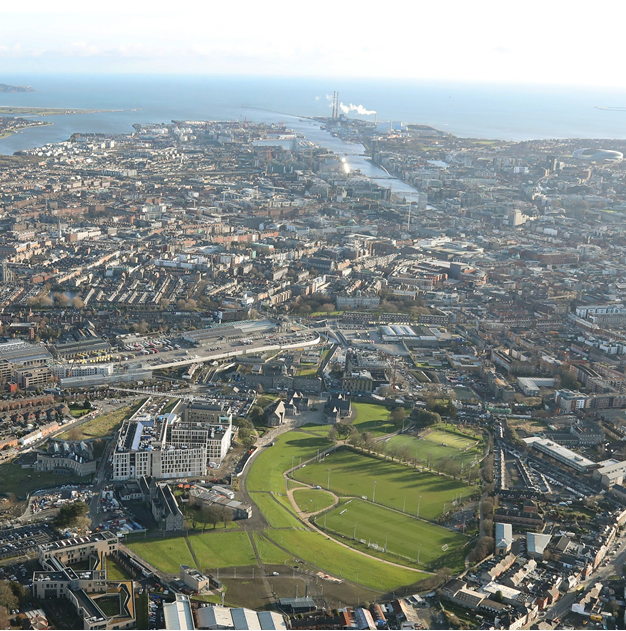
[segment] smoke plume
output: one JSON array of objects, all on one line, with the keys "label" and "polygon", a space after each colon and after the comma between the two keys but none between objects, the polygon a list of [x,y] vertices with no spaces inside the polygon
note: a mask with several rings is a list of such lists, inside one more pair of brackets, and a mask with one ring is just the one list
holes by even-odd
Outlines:
[{"label": "smoke plume", "polygon": [[355,112],[360,115],[365,116],[377,114],[375,110],[370,110],[366,109],[363,105],[355,105],[351,103],[349,105],[345,105],[342,101],[340,104],[340,108],[345,115],[349,114],[351,112]]}]

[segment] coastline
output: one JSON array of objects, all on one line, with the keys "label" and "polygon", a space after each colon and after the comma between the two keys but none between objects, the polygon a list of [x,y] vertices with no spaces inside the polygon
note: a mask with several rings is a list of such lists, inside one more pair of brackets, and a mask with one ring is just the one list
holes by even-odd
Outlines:
[{"label": "coastline", "polygon": [[22,131],[26,129],[32,129],[30,128],[49,126],[55,124],[46,120],[41,122],[35,123],[29,125],[25,125],[9,130],[0,133],[0,141]]},{"label": "coastline", "polygon": [[129,111],[138,111],[138,109],[94,109],[72,108],[52,108],[24,106],[0,106],[0,116],[42,116],[65,115],[86,114],[107,113],[111,113]]}]

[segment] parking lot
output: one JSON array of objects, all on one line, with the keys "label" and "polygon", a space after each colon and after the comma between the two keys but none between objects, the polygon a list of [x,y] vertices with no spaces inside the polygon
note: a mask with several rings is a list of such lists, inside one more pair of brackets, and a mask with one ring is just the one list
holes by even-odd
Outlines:
[{"label": "parking lot", "polygon": [[58,538],[50,527],[46,525],[29,525],[16,528],[12,528],[0,530],[0,558],[5,558],[23,555],[37,550],[37,546],[41,544],[56,540]]}]

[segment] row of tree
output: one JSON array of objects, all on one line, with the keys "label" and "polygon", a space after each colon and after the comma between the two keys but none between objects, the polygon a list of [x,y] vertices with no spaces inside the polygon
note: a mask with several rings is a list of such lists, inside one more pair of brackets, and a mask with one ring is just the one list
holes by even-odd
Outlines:
[{"label": "row of tree", "polygon": [[194,530],[201,524],[203,533],[210,523],[214,530],[219,523],[224,523],[224,530],[233,520],[233,511],[227,507],[216,505],[208,505],[200,504],[192,497],[189,502],[181,504],[181,510]]},{"label": "row of tree", "polygon": [[339,423],[331,428],[328,435],[331,440],[345,440],[351,445],[358,448],[364,449],[370,453],[375,453],[388,458],[409,464],[415,467],[424,466],[439,473],[450,475],[455,479],[463,474],[463,478],[468,470],[463,468],[460,462],[450,457],[443,457],[433,461],[425,447],[422,458],[417,453],[412,451],[408,445],[396,446],[385,440],[379,441],[369,432],[360,432],[352,425]]},{"label": "row of tree", "polygon": [[78,296],[70,299],[66,294],[58,292],[53,294],[51,298],[47,292],[43,291],[38,295],[27,300],[27,305],[32,307],[47,308],[55,307],[58,308],[66,308],[70,306],[76,309],[81,309],[85,306],[83,300]]}]

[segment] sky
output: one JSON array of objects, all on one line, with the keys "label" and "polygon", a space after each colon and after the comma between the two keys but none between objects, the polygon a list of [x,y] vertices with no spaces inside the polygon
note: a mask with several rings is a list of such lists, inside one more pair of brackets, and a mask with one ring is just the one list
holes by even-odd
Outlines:
[{"label": "sky", "polygon": [[558,0],[526,0],[522,3],[485,0],[411,1],[386,0],[379,3],[319,0],[308,3],[279,0],[262,2],[246,0],[151,2],[132,0],[91,3],[63,0],[53,3],[33,0],[18,13],[0,8],[0,83],[3,73],[154,73],[381,78],[392,79],[586,85],[626,89],[626,75],[619,67],[623,54],[623,23],[615,1],[600,0],[582,5]]}]

